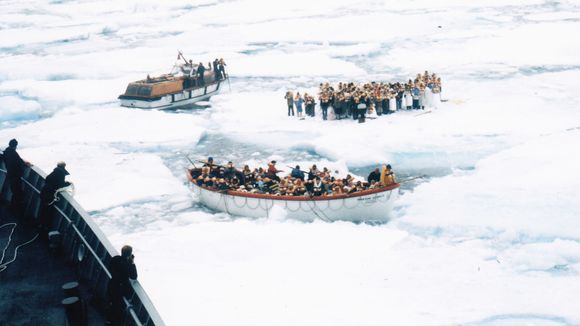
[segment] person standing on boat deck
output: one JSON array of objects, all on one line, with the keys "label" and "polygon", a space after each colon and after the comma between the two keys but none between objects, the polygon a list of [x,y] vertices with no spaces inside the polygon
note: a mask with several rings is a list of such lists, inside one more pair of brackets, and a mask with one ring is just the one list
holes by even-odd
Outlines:
[{"label": "person standing on boat deck", "polygon": [[12,138],[9,142],[9,146],[5,149],[3,154],[7,173],[7,179],[12,193],[11,204],[14,209],[18,210],[24,207],[24,202],[23,193],[21,185],[21,179],[26,168],[32,165],[28,162],[23,160],[17,152],[16,149],[18,145],[18,141]]},{"label": "person standing on boat deck", "polygon": [[197,72],[199,84],[200,86],[204,86],[205,84],[204,76],[206,68],[204,66],[202,62],[200,62],[197,69]]},{"label": "person standing on boat deck", "polygon": [[213,68],[214,74],[216,81],[222,80],[221,79],[220,72],[218,68],[219,62],[220,61],[216,58],[213,62]]},{"label": "person standing on boat deck", "polygon": [[218,66],[218,70],[220,71],[220,74],[223,79],[225,79],[226,76],[225,69],[226,64],[223,58],[220,58]]},{"label": "person standing on boat deck", "polygon": [[277,169],[275,165],[276,163],[276,161],[274,160],[269,163],[268,164],[268,168],[266,174],[266,176],[278,182],[280,181],[280,179],[276,174],[283,171]]},{"label": "person standing on boat deck", "polygon": [[294,96],[292,92],[291,91],[287,91],[285,97],[283,97],[287,100],[288,110],[288,116],[292,115],[293,117],[294,115]]},{"label": "person standing on boat deck", "polygon": [[304,100],[298,91],[294,99],[294,103],[296,107],[297,113],[297,117],[302,117],[303,107]]},{"label": "person standing on boat deck", "polygon": [[291,173],[291,177],[294,178],[301,179],[303,182],[305,177],[305,176],[303,171],[300,170],[300,166],[298,165],[296,165],[294,169],[292,169]]},{"label": "person standing on boat deck", "polygon": [[381,174],[378,167],[375,170],[371,172],[367,178],[367,180],[369,184],[373,182],[371,181],[380,182]]},{"label": "person standing on boat deck", "polygon": [[385,164],[387,165],[383,165],[383,166],[380,177],[380,182],[382,186],[388,186],[393,184],[396,183],[395,175],[391,168],[391,164]]},{"label": "person standing on boat deck", "polygon": [[121,254],[111,258],[108,268],[111,275],[111,278],[108,285],[107,292],[109,303],[109,310],[106,324],[111,325],[124,325],[125,307],[123,296],[129,296],[131,291],[131,284],[129,280],[136,280],[138,275],[134,261],[133,248],[128,245],[124,245],[121,250]]},{"label": "person standing on boat deck", "polygon": [[71,183],[64,180],[69,173],[66,169],[66,163],[62,161],[57,163],[57,165],[50,174],[46,177],[44,186],[41,188],[40,197],[41,203],[39,217],[39,226],[43,236],[47,236],[54,211],[54,205],[56,192],[60,189],[71,185]]}]

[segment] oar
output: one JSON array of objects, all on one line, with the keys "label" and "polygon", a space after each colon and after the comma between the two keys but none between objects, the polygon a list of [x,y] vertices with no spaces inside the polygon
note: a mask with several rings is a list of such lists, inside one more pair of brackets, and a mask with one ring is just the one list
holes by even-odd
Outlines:
[{"label": "oar", "polygon": [[197,169],[197,167],[196,167],[194,162],[190,159],[188,155],[185,155],[185,156],[190,163],[192,164],[195,169]]},{"label": "oar", "polygon": [[[289,168],[293,170],[295,169],[295,167],[287,166]],[[302,170],[298,170],[304,173],[309,173],[309,172]]]},{"label": "oar", "polygon": [[225,166],[213,163],[206,162],[206,161],[197,160],[195,161],[199,163],[208,164],[214,166],[220,167],[221,169],[221,167],[225,168]]}]

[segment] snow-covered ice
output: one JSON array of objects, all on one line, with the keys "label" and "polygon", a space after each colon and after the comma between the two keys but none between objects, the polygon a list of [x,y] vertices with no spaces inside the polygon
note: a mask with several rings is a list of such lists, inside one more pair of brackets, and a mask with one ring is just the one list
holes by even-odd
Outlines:
[{"label": "snow-covered ice", "polygon": [[[76,188],[76,199],[86,208],[117,247],[130,242],[135,248],[141,281],[168,325],[554,325],[580,324],[580,236],[580,206],[577,193],[580,188],[580,97],[577,88],[580,71],[580,39],[573,36],[580,26],[580,5],[575,1],[346,1],[216,1],[90,0],[86,1],[5,1],[0,4],[0,144],[17,137],[21,155],[48,173],[59,160],[65,160]],[[342,174],[350,172],[363,177],[378,163],[390,162],[401,176],[427,174],[428,178],[406,184],[394,210],[396,218],[384,225],[292,221],[279,211],[269,219],[236,218],[204,208],[189,191],[183,170],[189,165],[186,155],[196,160],[207,156],[254,166],[275,158],[281,165],[318,163]],[[283,97],[287,89],[313,93],[320,82],[405,80],[426,69],[442,75],[444,104],[427,114],[403,112],[358,124],[349,120],[323,122],[320,116],[302,121],[287,117]],[[170,71],[178,49],[196,62],[224,58],[232,78],[227,90],[211,99],[210,107],[162,112],[120,108],[116,100],[129,81]]]}]

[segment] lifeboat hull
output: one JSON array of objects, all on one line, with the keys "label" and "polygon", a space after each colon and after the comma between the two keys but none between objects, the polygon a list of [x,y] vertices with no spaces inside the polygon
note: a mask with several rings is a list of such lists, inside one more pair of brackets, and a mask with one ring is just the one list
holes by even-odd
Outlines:
[{"label": "lifeboat hull", "polygon": [[200,202],[211,209],[233,215],[259,218],[268,217],[282,210],[286,212],[286,217],[306,221],[312,221],[318,219],[326,221],[381,222],[389,220],[394,202],[398,196],[399,184],[394,185],[380,189],[369,190],[349,195],[342,195],[323,197],[274,196],[240,192],[230,192],[225,193],[201,187],[194,183],[190,183]]},{"label": "lifeboat hull", "polygon": [[155,97],[143,98],[135,96],[127,96],[123,95],[119,97],[120,105],[124,107],[148,109],[170,109],[184,106],[209,99],[210,97],[219,93],[223,87],[224,80],[207,85],[206,87],[192,89],[188,89],[175,93]]}]

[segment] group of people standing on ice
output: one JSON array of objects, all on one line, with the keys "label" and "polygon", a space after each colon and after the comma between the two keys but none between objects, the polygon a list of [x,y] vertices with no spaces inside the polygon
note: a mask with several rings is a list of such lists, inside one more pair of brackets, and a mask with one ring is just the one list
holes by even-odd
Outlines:
[{"label": "group of people standing on ice", "polygon": [[369,175],[366,182],[357,180],[349,174],[344,178],[335,177],[331,171],[325,167],[320,171],[315,164],[306,171],[301,170],[300,166],[296,165],[289,174],[281,178],[277,174],[283,172],[276,167],[276,161],[271,161],[266,169],[261,167],[252,169],[247,164],[241,169],[236,169],[233,163],[229,162],[224,166],[215,164],[210,156],[202,168],[190,170],[192,179],[198,186],[213,190],[246,192],[279,196],[328,196],[348,194],[370,189],[376,189],[397,183],[393,172],[389,164],[383,165],[382,170],[376,169]]},{"label": "group of people standing on ice", "polygon": [[[428,108],[437,108],[441,101],[441,78],[434,73],[430,74],[426,71],[422,74],[418,74],[414,79],[410,79],[405,83],[396,82],[392,83],[375,82],[360,84],[341,82],[334,86],[327,83],[321,83],[319,87],[318,102],[323,120],[329,120],[331,116],[335,119],[342,119],[349,118],[363,120],[367,114],[386,115],[393,113],[399,110],[416,110]],[[285,97],[288,109],[288,116],[294,116],[294,108],[298,117],[303,117],[303,111],[309,116],[314,117],[317,102],[312,95],[305,93],[301,95],[299,91],[295,94],[291,91],[287,91]]]}]

